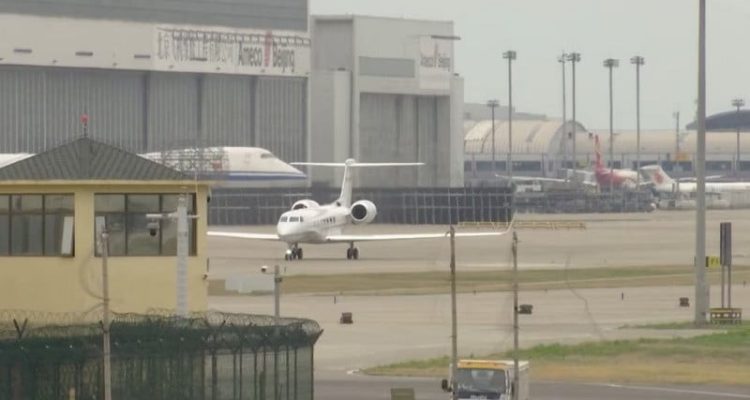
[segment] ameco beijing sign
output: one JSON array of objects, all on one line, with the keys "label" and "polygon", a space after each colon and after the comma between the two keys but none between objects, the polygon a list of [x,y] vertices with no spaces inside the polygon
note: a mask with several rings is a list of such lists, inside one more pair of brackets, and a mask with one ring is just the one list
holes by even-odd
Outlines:
[{"label": "ameco beijing sign", "polygon": [[159,70],[194,72],[216,72],[259,75],[308,76],[310,71],[310,39],[295,32],[268,31],[176,26],[158,26],[155,30],[155,55],[154,66]]}]

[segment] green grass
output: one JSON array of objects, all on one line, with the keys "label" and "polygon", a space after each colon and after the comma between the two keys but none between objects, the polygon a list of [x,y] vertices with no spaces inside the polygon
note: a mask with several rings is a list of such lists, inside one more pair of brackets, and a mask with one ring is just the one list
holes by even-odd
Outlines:
[{"label": "green grass", "polygon": [[[577,288],[660,286],[692,285],[693,279],[692,266],[662,266],[660,267],[629,267],[607,268],[526,270],[519,273],[521,290],[561,289],[569,286]],[[282,291],[287,294],[314,293],[329,294],[333,293],[348,294],[421,294],[448,293],[449,287],[449,272],[427,272],[312,275],[293,275],[285,278]],[[466,271],[457,273],[457,291],[462,292],[484,292],[509,290],[512,277],[511,271]],[[233,295],[223,290],[223,281],[209,281],[209,294],[213,296]],[[735,269],[735,276],[739,279],[750,279],[750,268],[743,267]],[[709,273],[710,278],[715,282],[719,279],[717,273]]]},{"label": "green grass", "polygon": [[750,322],[744,321],[738,325],[722,325],[708,324],[697,328],[692,321],[683,321],[681,322],[673,322],[652,324],[634,325],[626,325],[621,327],[620,329],[643,329],[666,330],[702,329],[711,331],[720,330],[725,331],[735,329],[741,329],[745,327],[750,327]]},{"label": "green grass", "polygon": [[[688,338],[664,339],[649,339],[591,342],[574,345],[551,344],[537,346],[519,351],[520,358],[531,362],[532,373],[536,379],[560,379],[615,382],[747,384],[750,376],[750,326],[744,325],[721,332]],[[428,360],[410,361],[368,369],[367,373],[375,375],[403,376],[407,375],[426,376],[444,376],[449,362],[447,356]],[[507,359],[512,357],[512,353],[507,353],[487,355],[479,358]]]}]

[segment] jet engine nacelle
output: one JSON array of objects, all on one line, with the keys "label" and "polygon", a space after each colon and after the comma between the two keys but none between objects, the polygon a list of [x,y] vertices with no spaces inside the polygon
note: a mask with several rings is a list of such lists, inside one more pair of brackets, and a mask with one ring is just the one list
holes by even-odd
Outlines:
[{"label": "jet engine nacelle", "polygon": [[350,213],[352,220],[353,224],[367,224],[373,221],[377,214],[377,210],[375,204],[370,201],[366,200],[362,200],[353,204],[350,209]]},{"label": "jet engine nacelle", "polygon": [[305,199],[307,200],[300,200],[296,202],[292,205],[292,210],[298,210],[302,209],[315,208],[319,207],[319,204],[313,200]]}]

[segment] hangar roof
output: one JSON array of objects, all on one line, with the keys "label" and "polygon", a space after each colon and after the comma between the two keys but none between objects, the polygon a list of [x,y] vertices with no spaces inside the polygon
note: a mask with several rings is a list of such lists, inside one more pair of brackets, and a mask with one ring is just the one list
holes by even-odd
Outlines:
[{"label": "hangar roof", "polygon": [[[666,130],[655,130],[651,131],[641,131],[641,153],[661,154],[674,153],[677,147],[677,138],[674,131]],[[717,154],[734,154],[736,150],[736,132],[726,131],[709,131],[706,137],[706,152]],[[614,134],[614,152],[619,154],[624,153],[635,154],[637,150],[637,131],[626,131]],[[685,131],[680,133],[680,152],[695,153],[697,148],[697,131]],[[599,134],[603,151],[607,151],[609,144],[609,134],[607,130],[595,130],[595,134]],[[741,138],[741,152],[750,154],[750,136],[745,139]]]},{"label": "hangar roof", "polygon": [[[556,145],[559,141],[563,130],[563,121],[555,120],[512,120],[513,146],[513,152],[529,154],[554,152]],[[484,120],[472,125],[465,123],[465,153],[492,153],[492,120]],[[507,153],[508,147],[509,126],[508,121],[499,121],[495,120],[495,153]],[[578,128],[579,142],[582,135],[586,135],[586,128],[579,123]],[[567,124],[572,128],[572,121]]]}]

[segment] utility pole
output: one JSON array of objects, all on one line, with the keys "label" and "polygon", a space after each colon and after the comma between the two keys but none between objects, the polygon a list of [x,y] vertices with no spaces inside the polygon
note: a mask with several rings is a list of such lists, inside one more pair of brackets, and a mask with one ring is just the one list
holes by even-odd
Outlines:
[{"label": "utility pole", "polygon": [[613,116],[613,69],[619,66],[619,60],[610,58],[605,60],[603,64],[609,71],[609,147],[610,178],[610,196],[613,192],[614,186],[613,187],[614,179],[614,160],[613,149],[614,139]]},{"label": "utility pole", "polygon": [[188,313],[187,286],[188,264],[188,250],[189,246],[188,233],[187,196],[181,193],[178,198],[177,215],[177,247],[176,251],[177,255],[176,278],[176,307],[177,315],[181,317],[187,317]]},{"label": "utility pole", "polygon": [[705,263],[706,259],[705,236],[706,225],[705,172],[706,130],[706,0],[699,0],[699,45],[698,108],[698,124],[696,166],[697,188],[696,198],[695,251],[694,263],[695,281],[695,298],[694,321],[696,325],[701,326],[706,323],[709,309],[709,294],[710,288],[706,281]]},{"label": "utility pole", "polygon": [[732,105],[737,108],[736,117],[736,151],[735,170],[735,174],[738,178],[740,174],[740,142],[741,120],[741,116],[740,112],[741,108],[745,105],[745,99],[737,98],[732,101]]},{"label": "utility pole", "polygon": [[103,362],[104,384],[104,400],[112,400],[111,373],[111,344],[110,329],[111,325],[110,318],[110,303],[109,288],[108,265],[108,233],[105,226],[101,233],[100,242],[100,251],[102,258],[102,280],[103,314]]},{"label": "utility pole", "polygon": [[512,116],[513,112],[512,89],[512,63],[517,57],[516,51],[509,50],[503,53],[503,58],[508,60],[508,150],[507,163],[508,177],[512,186],[513,176],[513,160],[512,156],[513,152],[512,141]]},{"label": "utility pole", "polygon": [[513,235],[512,255],[513,257],[513,319],[514,341],[513,359],[514,365],[513,390],[512,393],[513,400],[518,400],[519,382],[519,324],[518,317],[519,313],[518,294],[518,266],[517,259],[518,237],[514,228]]},{"label": "utility pole", "polygon": [[[567,55],[564,51],[561,56],[558,57],[558,61],[562,67],[562,113],[563,127],[562,138],[561,140],[563,156],[562,171],[567,169],[567,146],[568,142],[567,113],[566,74],[566,69]],[[568,181],[567,170],[564,177],[566,182]]]},{"label": "utility pole", "polygon": [[576,99],[576,64],[581,61],[581,54],[576,52],[568,53],[567,59],[571,62],[572,70],[572,122],[573,126],[572,139],[572,151],[573,167],[574,171],[578,168],[577,155],[577,134]]},{"label": "utility pole", "polygon": [[635,65],[636,69],[636,127],[637,131],[636,144],[637,147],[636,152],[636,164],[637,178],[636,187],[640,190],[641,146],[640,142],[641,140],[641,129],[640,118],[641,114],[640,101],[640,69],[645,63],[644,57],[640,56],[635,56],[631,58],[631,63]]},{"label": "utility pole", "polygon": [[451,225],[450,228],[450,252],[451,256],[450,261],[451,293],[451,377],[450,387],[452,394],[452,400],[458,400],[458,393],[456,383],[458,357],[457,342],[457,312],[456,289],[456,269],[455,246],[455,227]]},{"label": "utility pole", "polygon": [[495,128],[495,110],[499,105],[499,101],[494,99],[487,102],[487,106],[491,109],[492,127],[491,139],[492,151],[491,159],[492,161],[492,167],[493,179],[497,176],[496,166],[496,154],[495,133],[496,129]]}]

